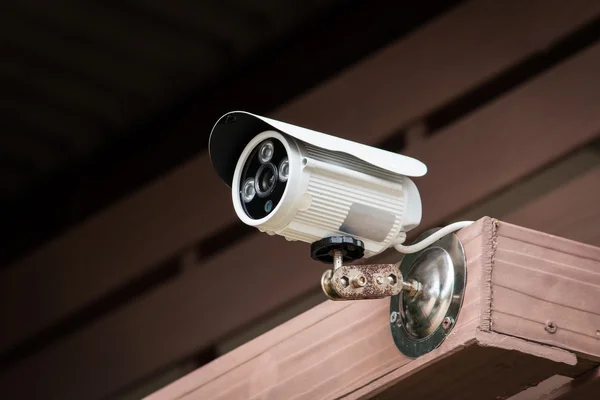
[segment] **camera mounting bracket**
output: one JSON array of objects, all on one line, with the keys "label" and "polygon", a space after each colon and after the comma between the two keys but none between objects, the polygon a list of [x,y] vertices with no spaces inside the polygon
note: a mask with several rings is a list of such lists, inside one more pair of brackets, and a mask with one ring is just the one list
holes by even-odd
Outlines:
[{"label": "camera mounting bracket", "polygon": [[[357,251],[360,240],[348,237],[337,237],[327,238],[314,243],[311,247],[311,254],[314,258],[324,262],[331,260],[333,266],[322,275],[321,284],[324,293],[332,300],[357,300],[390,297],[390,325],[392,336],[397,347],[407,357],[418,357],[438,347],[445,339],[453,327],[462,305],[466,283],[466,263],[464,250],[459,238],[453,233],[449,233],[417,253],[405,255],[401,262],[397,264],[343,265],[343,261],[350,259],[356,254],[348,251]],[[427,231],[419,237],[418,242],[437,231],[439,228]]]},{"label": "camera mounting bracket", "polygon": [[403,279],[398,264],[347,265],[343,265],[344,262],[351,262],[361,258],[364,253],[363,241],[349,236],[333,236],[314,242],[311,246],[311,257],[319,261],[332,264],[332,268],[323,274],[321,281],[323,292],[332,300],[350,300],[373,299],[388,297],[395,295],[404,290],[416,296],[421,287],[417,281],[407,281]]}]

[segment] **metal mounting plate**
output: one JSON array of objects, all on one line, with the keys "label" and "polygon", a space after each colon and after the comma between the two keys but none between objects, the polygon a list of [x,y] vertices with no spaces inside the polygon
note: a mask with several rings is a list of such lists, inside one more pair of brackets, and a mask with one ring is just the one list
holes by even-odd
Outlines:
[{"label": "metal mounting plate", "polygon": [[[413,358],[426,354],[439,346],[450,332],[458,316],[462,304],[466,282],[466,263],[464,251],[462,244],[456,235],[453,233],[445,236],[419,252],[404,256],[400,266],[400,270],[405,281],[416,280],[422,284],[422,289],[418,295],[410,296],[406,291],[391,297],[390,308],[390,323],[392,335],[397,348],[406,356]],[[430,235],[440,228],[429,230],[420,236],[417,242]]]}]

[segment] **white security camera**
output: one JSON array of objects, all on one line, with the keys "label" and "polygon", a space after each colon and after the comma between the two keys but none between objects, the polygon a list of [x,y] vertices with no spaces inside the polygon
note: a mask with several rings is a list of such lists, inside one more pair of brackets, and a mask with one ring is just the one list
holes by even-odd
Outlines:
[{"label": "white security camera", "polygon": [[232,197],[235,211],[243,222],[271,235],[278,234],[288,239],[314,243],[324,238],[349,237],[357,239],[364,251],[364,256],[369,257],[404,242],[407,232],[417,227],[421,220],[421,199],[416,186],[409,177],[423,176],[428,170],[423,163],[415,159],[245,112],[236,111],[228,113],[219,119],[212,130],[209,142],[209,153],[214,167],[223,181],[232,188]]}]

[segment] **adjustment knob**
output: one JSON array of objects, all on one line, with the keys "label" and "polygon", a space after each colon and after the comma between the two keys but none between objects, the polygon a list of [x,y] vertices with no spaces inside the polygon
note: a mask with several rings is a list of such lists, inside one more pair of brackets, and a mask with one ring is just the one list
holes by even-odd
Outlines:
[{"label": "adjustment knob", "polygon": [[334,250],[341,250],[344,262],[349,262],[360,259],[364,256],[364,244],[361,240],[348,236],[332,236],[317,241],[311,244],[311,257],[315,260],[329,264],[333,264],[333,254]]}]

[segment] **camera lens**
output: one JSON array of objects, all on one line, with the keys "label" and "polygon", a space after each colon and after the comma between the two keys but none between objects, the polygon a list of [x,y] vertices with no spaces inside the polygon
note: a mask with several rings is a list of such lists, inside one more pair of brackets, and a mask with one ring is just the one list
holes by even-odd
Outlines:
[{"label": "camera lens", "polygon": [[289,156],[285,147],[285,142],[276,137],[268,137],[255,144],[244,161],[239,180],[239,195],[237,199],[248,217],[254,220],[262,219],[274,213],[284,196],[288,182],[294,177],[290,177]]},{"label": "camera lens", "polygon": [[256,174],[255,181],[255,185],[256,193],[261,197],[265,197],[271,193],[275,187],[277,179],[277,171],[275,167],[272,163],[264,163],[259,169]]},{"label": "camera lens", "polygon": [[251,202],[255,195],[255,188],[254,179],[252,178],[247,178],[242,187],[241,194],[243,201],[246,203]]},{"label": "camera lens", "polygon": [[289,162],[287,157],[283,159],[279,165],[279,179],[281,182],[285,182],[288,180],[289,174]]},{"label": "camera lens", "polygon": [[270,141],[265,141],[261,146],[258,153],[258,156],[261,163],[266,163],[270,161],[273,156],[274,152],[274,146],[272,142]]}]

